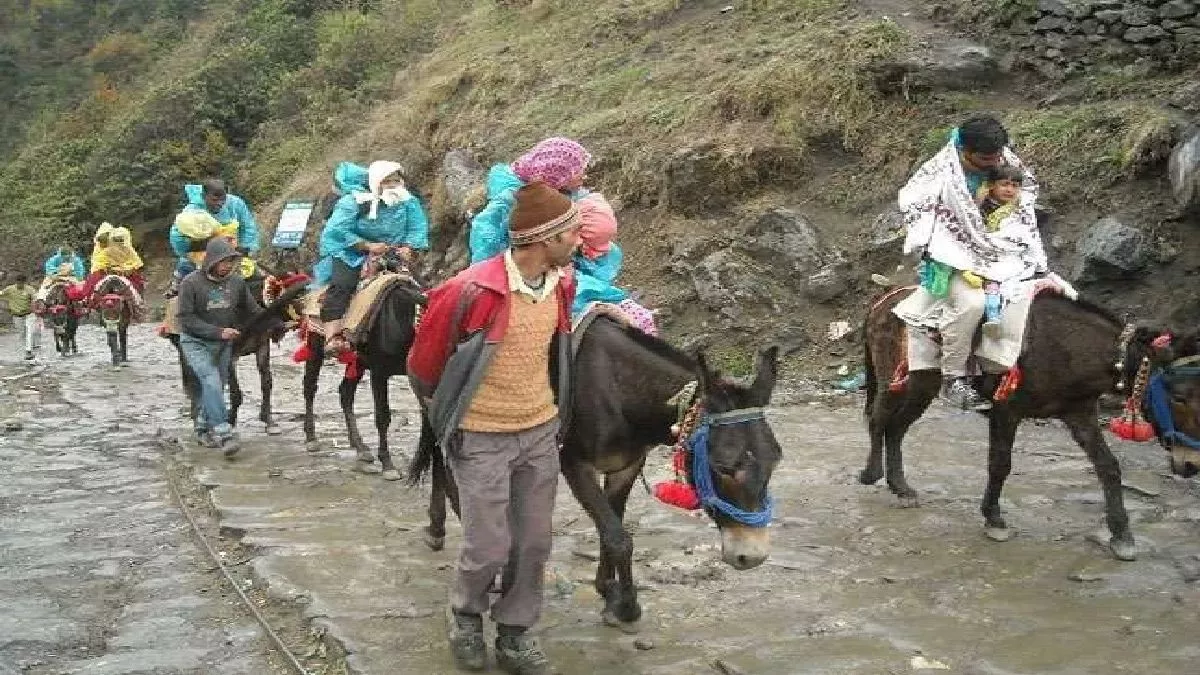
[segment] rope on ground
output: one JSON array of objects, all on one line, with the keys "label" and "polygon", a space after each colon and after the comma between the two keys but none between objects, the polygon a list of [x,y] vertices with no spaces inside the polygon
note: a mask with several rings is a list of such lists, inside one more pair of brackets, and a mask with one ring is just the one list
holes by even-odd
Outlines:
[{"label": "rope on ground", "polygon": [[190,526],[195,537],[202,545],[225,579],[238,595],[242,602],[261,626],[270,640],[284,657],[290,667],[299,675],[310,675],[294,654],[285,644],[248,596],[243,591],[207,539],[192,516],[180,493],[173,473],[168,466],[167,481],[174,500]]}]

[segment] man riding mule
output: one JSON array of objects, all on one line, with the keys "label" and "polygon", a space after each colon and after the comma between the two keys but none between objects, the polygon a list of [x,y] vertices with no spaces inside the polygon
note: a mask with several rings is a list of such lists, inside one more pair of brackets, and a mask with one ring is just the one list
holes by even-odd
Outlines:
[{"label": "man riding mule", "polygon": [[327,286],[321,306],[320,317],[326,338],[325,349],[328,354],[336,355],[347,350],[349,345],[343,332],[346,312],[364,274],[364,263],[393,251],[404,263],[413,263],[416,252],[428,250],[428,222],[420,201],[405,188],[401,164],[388,161],[375,161],[365,170],[349,162],[340,163],[335,172],[335,182],[341,194],[321,234],[320,245],[321,259],[314,269],[317,287]]},{"label": "man riding mule", "polygon": [[[1157,334],[1143,327],[1134,332],[1130,340],[1133,345],[1147,345],[1139,359],[1135,351],[1126,362],[1125,379],[1132,387],[1124,415],[1111,421],[1110,428],[1119,436],[1128,440],[1146,441],[1153,437],[1170,453],[1172,472],[1188,479],[1200,473],[1200,333],[1194,332],[1178,336],[1168,332]],[[1147,423],[1150,429],[1141,429]]]},{"label": "man riding mule", "polygon": [[259,234],[257,224],[247,204],[241,197],[228,193],[224,182],[218,179],[209,179],[200,184],[189,184],[184,186],[186,205],[176,217],[169,232],[170,246],[178,259],[170,288],[166,291],[167,298],[174,295],[181,280],[200,266],[208,241],[215,236],[228,237],[241,256],[241,275],[247,279],[255,275],[256,269],[252,258],[259,249]]},{"label": "man riding mule", "polygon": [[[921,256],[920,287],[893,310],[909,327],[909,370],[940,369],[944,380],[942,396],[962,409],[986,410],[991,403],[977,393],[972,383],[970,364],[976,333],[986,312],[985,285],[992,284],[1004,304],[996,330],[985,333],[974,355],[991,370],[1007,370],[1020,354],[1021,335],[1033,287],[1025,282],[1048,268],[1034,208],[1038,189],[1033,177],[1009,148],[1006,128],[993,118],[979,117],[966,120],[953,134],[947,145],[919,169],[897,197],[907,228],[904,253]],[[985,220],[979,206],[988,196],[989,170],[1006,166],[1013,175],[1024,176],[1017,201],[1004,217]],[[940,359],[937,345],[928,337],[933,332],[940,338]]]}]

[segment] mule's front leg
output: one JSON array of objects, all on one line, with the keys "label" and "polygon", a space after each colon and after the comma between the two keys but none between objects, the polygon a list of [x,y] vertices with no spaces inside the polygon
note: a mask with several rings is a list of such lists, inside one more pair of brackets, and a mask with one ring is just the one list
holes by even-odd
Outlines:
[{"label": "mule's front leg", "polygon": [[303,392],[305,408],[303,424],[307,451],[315,452],[320,450],[320,444],[316,436],[314,404],[318,386],[320,372],[323,364],[323,351],[317,343],[318,339],[309,337],[310,354],[305,363],[305,369],[303,379]]},{"label": "mule's front leg", "polygon": [[382,477],[386,480],[392,481],[400,479],[400,475],[396,470],[393,464],[388,443],[388,434],[392,418],[388,397],[388,377],[380,371],[371,370],[371,384],[375,414],[375,420],[378,437],[378,457],[381,463]]},{"label": "mule's front leg", "polygon": [[1011,413],[1006,406],[997,406],[992,412],[989,422],[989,447],[988,480],[981,507],[981,511],[985,521],[987,537],[995,541],[1007,541],[1012,537],[1012,533],[1002,515],[999,500],[1006,480],[1011,470],[1011,457],[1013,444],[1020,419]]},{"label": "mule's front leg", "polygon": [[374,468],[375,457],[369,449],[365,446],[358,428],[357,419],[354,412],[354,406],[356,391],[361,378],[361,372],[355,380],[344,376],[339,386],[339,396],[342,410],[348,433],[350,444],[356,451],[358,461],[362,463],[362,469],[367,472]]},{"label": "mule's front leg", "polygon": [[244,399],[244,395],[237,374],[237,360],[235,354],[230,360],[227,378],[230,405],[229,410],[229,425],[237,427],[237,420],[239,411]]},{"label": "mule's front leg", "polygon": [[597,578],[597,590],[605,599],[603,618],[606,623],[628,630],[636,629],[635,623],[640,619],[642,610],[637,600],[637,590],[632,578],[632,537],[624,530],[621,518],[613,509],[597,481],[594,468],[590,465],[565,459],[565,450],[562,471],[575,497],[592,519],[597,529],[601,550],[600,555],[602,560],[608,561],[617,572],[617,580]]},{"label": "mule's front leg", "polygon": [[1124,561],[1136,560],[1137,554],[1136,544],[1129,527],[1129,519],[1124,506],[1120,465],[1105,441],[1097,420],[1098,412],[1094,401],[1080,409],[1062,416],[1074,439],[1083,449],[1092,462],[1103,489],[1105,500],[1107,523],[1111,534],[1110,549],[1115,557]]},{"label": "mule's front leg", "polygon": [[273,379],[270,363],[270,342],[264,338],[255,353],[256,365],[259,374],[261,387],[260,420],[265,424],[265,432],[269,435],[278,435],[282,433],[282,429],[273,422],[272,409]]}]

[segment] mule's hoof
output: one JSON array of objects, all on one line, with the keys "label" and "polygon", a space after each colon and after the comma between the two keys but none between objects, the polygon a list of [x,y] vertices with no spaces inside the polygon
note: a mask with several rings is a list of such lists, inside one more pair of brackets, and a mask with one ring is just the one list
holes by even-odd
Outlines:
[{"label": "mule's hoof", "polygon": [[438,537],[426,532],[423,535],[423,541],[431,550],[436,552],[443,550],[445,542],[445,537]]},{"label": "mule's hoof", "polygon": [[1131,538],[1127,540],[1122,540],[1114,538],[1109,541],[1110,550],[1116,559],[1123,561],[1135,561],[1137,558],[1137,547],[1135,541]]},{"label": "mule's hoof", "polygon": [[1006,542],[1012,539],[1014,533],[1012,529],[1007,527],[985,527],[985,534],[988,539],[997,542]]},{"label": "mule's hoof", "polygon": [[282,427],[274,424],[268,424],[265,428],[265,434],[274,436],[277,435],[281,435],[283,431]]},{"label": "mule's hoof", "polygon": [[374,475],[381,473],[381,468],[373,463],[370,464],[361,462],[357,466],[361,473]]},{"label": "mule's hoof", "polygon": [[879,481],[883,475],[867,471],[869,470],[864,470],[859,473],[858,478],[859,483],[865,485],[873,485]]},{"label": "mule's hoof", "polygon": [[306,441],[305,446],[306,451],[310,453],[315,453],[320,452],[324,449],[319,441],[314,440],[312,441]]},{"label": "mule's hoof", "polygon": [[393,469],[389,469],[382,472],[382,479],[389,481],[396,481],[401,479],[401,474],[397,470]]},{"label": "mule's hoof", "polygon": [[640,633],[640,621],[627,622],[619,620],[611,610],[604,610],[602,613],[602,620],[605,625],[616,628],[626,634],[634,635]]}]

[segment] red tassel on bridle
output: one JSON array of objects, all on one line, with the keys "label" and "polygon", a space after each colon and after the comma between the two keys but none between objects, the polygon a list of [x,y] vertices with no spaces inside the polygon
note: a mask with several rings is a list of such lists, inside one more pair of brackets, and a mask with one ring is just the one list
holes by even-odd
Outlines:
[{"label": "red tassel on bridle", "polygon": [[[1141,411],[1145,390],[1149,377],[1150,359],[1144,356],[1135,378],[1133,390],[1126,402],[1121,416],[1110,420],[1109,430],[1124,441],[1146,442],[1152,440],[1156,435],[1152,425],[1145,420]],[[1171,337],[1168,333],[1155,339],[1152,345],[1161,349],[1163,338],[1169,344]]]},{"label": "red tassel on bridle", "polygon": [[308,319],[303,319],[300,324],[299,333],[300,345],[293,354],[292,358],[295,363],[305,363],[312,357],[312,349],[309,340],[310,331]]},{"label": "red tassel on bridle", "polygon": [[672,465],[674,476],[673,480],[658,482],[653,489],[653,496],[664,504],[688,510],[698,510],[701,506],[701,501],[695,488],[688,479],[689,468],[686,442],[699,414],[700,405],[698,401],[687,410],[681,423],[672,428],[678,436],[672,455]]}]

